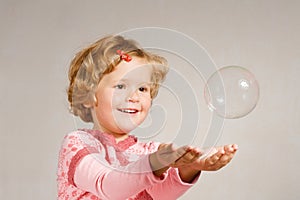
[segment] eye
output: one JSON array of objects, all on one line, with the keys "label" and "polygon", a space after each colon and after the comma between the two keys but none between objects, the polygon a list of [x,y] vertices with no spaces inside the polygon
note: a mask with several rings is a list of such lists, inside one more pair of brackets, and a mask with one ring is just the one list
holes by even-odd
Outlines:
[{"label": "eye", "polygon": [[125,89],[125,85],[123,84],[116,84],[118,85],[114,86],[114,88],[119,89]]},{"label": "eye", "polygon": [[139,91],[142,92],[148,92],[150,90],[146,87],[139,87]]}]

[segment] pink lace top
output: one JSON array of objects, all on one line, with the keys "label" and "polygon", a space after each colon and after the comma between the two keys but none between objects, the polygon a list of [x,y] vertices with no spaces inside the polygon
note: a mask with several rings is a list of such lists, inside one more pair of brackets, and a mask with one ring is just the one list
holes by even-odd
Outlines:
[{"label": "pink lace top", "polygon": [[149,199],[169,200],[176,199],[188,190],[198,178],[196,178],[192,184],[182,182],[176,168],[171,168],[165,173],[163,177],[157,177],[153,175],[148,158],[149,154],[157,150],[159,143],[150,142],[146,143],[138,142],[136,137],[130,136],[121,142],[117,143],[112,135],[106,134],[96,130],[84,129],[72,132],[66,135],[63,141],[59,156],[57,176],[58,188],[58,200],[65,200],[85,199],[94,200],[105,200],[109,199],[114,200],[151,200]]}]

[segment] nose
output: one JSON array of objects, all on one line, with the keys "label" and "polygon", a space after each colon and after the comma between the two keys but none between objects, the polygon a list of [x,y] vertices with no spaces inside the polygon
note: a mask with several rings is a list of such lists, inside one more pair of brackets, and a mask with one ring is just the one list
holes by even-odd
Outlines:
[{"label": "nose", "polygon": [[136,90],[128,94],[127,99],[125,99],[129,102],[134,102],[132,103],[136,102],[139,102],[139,97],[140,99],[139,95],[138,90]]}]

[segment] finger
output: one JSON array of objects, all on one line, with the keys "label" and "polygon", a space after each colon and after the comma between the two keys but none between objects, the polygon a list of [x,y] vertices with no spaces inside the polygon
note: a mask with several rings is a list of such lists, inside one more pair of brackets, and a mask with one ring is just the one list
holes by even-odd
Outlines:
[{"label": "finger", "polygon": [[233,146],[232,146],[236,152],[238,149],[238,145],[237,144],[233,144]]},{"label": "finger", "polygon": [[225,148],[223,149],[227,152],[225,153],[232,153],[236,151],[237,149],[237,145],[227,145],[223,147]]},{"label": "finger", "polygon": [[225,147],[226,151],[233,152],[234,149],[233,149],[232,145],[226,145]]},{"label": "finger", "polygon": [[158,148],[158,150],[162,150],[160,149],[166,148],[167,145],[169,145],[165,143],[161,143]]},{"label": "finger", "polygon": [[195,148],[194,148],[190,151],[193,157],[190,161],[191,162],[193,162],[200,158],[201,155],[202,157],[202,154],[200,150],[201,149]]},{"label": "finger", "polygon": [[159,163],[156,165],[164,166],[162,167],[167,166],[173,163],[179,158],[183,156],[189,148],[186,146],[181,147],[179,148],[175,148],[173,144],[163,144],[159,147],[160,149],[155,153],[156,161]]},{"label": "finger", "polygon": [[209,165],[213,165],[217,163],[222,156],[224,155],[224,151],[220,150],[219,151],[209,157],[207,161]]},{"label": "finger", "polygon": [[207,158],[210,158],[208,159],[214,158],[218,158],[225,154],[225,151],[223,149],[219,149],[219,150]]},{"label": "finger", "polygon": [[169,148],[171,148],[170,151],[172,151],[171,156],[172,162],[175,162],[185,155],[190,151],[190,148],[187,146],[183,146],[179,148],[175,149],[173,145]]},{"label": "finger", "polygon": [[234,155],[234,153],[229,153],[231,154],[224,154],[220,159],[220,164],[221,164],[225,165],[231,161]]},{"label": "finger", "polygon": [[170,165],[173,167],[179,167],[181,166],[190,164],[197,160],[200,156],[201,155],[202,155],[199,149],[191,147],[188,147],[188,149],[186,153],[181,157],[175,161],[175,162]]},{"label": "finger", "polygon": [[[218,152],[213,155],[206,160],[205,159],[206,166],[207,164],[206,170],[210,171],[214,171],[220,169],[225,166],[231,161],[235,154],[237,149],[237,145],[227,145],[225,146],[216,148],[218,149]],[[222,150],[223,148],[223,152]]]},{"label": "finger", "polygon": [[186,164],[191,163],[198,159],[200,156],[201,155],[200,152],[194,149],[191,150],[185,154],[175,162],[181,162],[179,163]]}]

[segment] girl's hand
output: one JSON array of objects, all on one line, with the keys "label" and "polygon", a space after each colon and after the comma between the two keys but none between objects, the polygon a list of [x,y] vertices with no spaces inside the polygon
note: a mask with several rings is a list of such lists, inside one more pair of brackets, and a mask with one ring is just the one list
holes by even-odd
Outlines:
[{"label": "girl's hand", "polygon": [[[181,179],[185,182],[190,183],[198,176],[201,171],[213,171],[218,170],[228,164],[231,160],[235,154],[238,148],[236,144],[232,144],[211,149],[211,151],[208,156],[202,158],[199,157],[204,154],[199,149],[191,147],[185,147],[185,153],[182,152],[182,156],[181,157],[178,155],[179,158],[169,166],[178,168]],[[157,174],[161,175],[165,171],[157,171]],[[166,171],[169,168],[165,168]],[[153,173],[156,174],[156,172]]]},{"label": "girl's hand", "polygon": [[184,155],[190,150],[188,146],[178,147],[180,148],[175,148],[173,144],[161,144],[158,149],[159,150],[155,152],[149,155],[149,161],[154,174],[157,176],[161,176],[169,167]]},{"label": "girl's hand", "polygon": [[238,146],[235,144],[231,144],[233,145],[227,145],[215,148],[213,153],[207,157],[200,159],[197,160],[191,164],[189,165],[194,169],[195,169],[203,171],[215,171],[220,169],[225,166],[231,161],[235,154],[238,149]]},{"label": "girl's hand", "polygon": [[191,164],[192,164],[197,161],[202,154],[202,152],[197,148],[193,148],[195,147],[188,146],[185,154],[183,155],[178,159],[170,165],[171,167],[178,168],[182,166],[187,166]]}]

